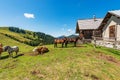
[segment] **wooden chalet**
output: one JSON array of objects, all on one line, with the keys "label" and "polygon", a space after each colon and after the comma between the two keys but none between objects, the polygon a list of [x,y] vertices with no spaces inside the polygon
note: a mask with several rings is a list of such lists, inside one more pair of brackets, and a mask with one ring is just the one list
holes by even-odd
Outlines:
[{"label": "wooden chalet", "polygon": [[108,12],[102,22],[99,27],[100,30],[102,30],[102,35],[103,39],[116,39],[114,40],[120,41],[120,10],[115,10],[113,11],[108,11]]},{"label": "wooden chalet", "polygon": [[81,35],[84,36],[84,39],[92,39],[93,36],[97,37],[101,37],[103,35],[101,33],[103,32],[99,29],[98,31],[99,26],[101,23],[103,19],[93,17],[95,18],[91,19],[79,20],[77,22],[76,29],[76,33],[80,33],[79,34],[80,37]]}]

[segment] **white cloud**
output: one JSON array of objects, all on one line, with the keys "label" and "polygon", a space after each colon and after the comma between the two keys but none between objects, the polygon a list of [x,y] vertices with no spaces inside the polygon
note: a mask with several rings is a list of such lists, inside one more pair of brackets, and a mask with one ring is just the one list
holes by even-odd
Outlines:
[{"label": "white cloud", "polygon": [[24,13],[24,17],[30,19],[30,18],[34,19],[35,18],[34,14],[28,13]]},{"label": "white cloud", "polygon": [[70,32],[73,30],[69,29],[66,31]]},{"label": "white cloud", "polygon": [[67,31],[72,34],[74,33],[74,30],[70,29],[67,30]]}]

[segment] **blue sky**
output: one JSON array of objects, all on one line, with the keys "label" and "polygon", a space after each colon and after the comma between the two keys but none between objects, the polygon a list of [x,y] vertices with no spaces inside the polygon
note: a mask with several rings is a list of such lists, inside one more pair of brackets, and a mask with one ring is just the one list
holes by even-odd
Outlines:
[{"label": "blue sky", "polygon": [[13,26],[33,31],[37,31],[46,33],[56,37],[62,35],[67,35],[74,34],[75,32],[76,23],[78,19],[83,19],[92,18],[94,14],[98,18],[104,18],[104,17],[107,12],[108,11],[112,10],[116,10],[120,9],[120,4],[119,6],[120,0],[0,0],[0,26]]}]

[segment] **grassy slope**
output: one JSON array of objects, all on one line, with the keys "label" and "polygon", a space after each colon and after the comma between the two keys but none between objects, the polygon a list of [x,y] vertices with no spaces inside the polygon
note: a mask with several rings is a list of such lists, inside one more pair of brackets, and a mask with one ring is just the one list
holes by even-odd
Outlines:
[{"label": "grassy slope", "polygon": [[34,48],[30,46],[16,41],[12,39],[1,34],[0,35],[0,43],[2,43],[5,47],[6,45],[13,46],[18,46],[20,48],[21,54],[23,52],[27,52],[31,50],[32,49]]},{"label": "grassy slope", "polygon": [[[24,36],[28,36],[34,39],[33,36],[32,36],[29,34],[22,34],[9,31],[8,27],[0,27],[0,33],[5,34],[11,35],[12,36],[20,40],[21,41],[30,41],[30,39],[24,38]],[[27,31],[25,32],[30,32],[33,33],[31,31]]]},{"label": "grassy slope", "polygon": [[[19,58],[8,58],[0,60],[0,80],[119,80],[120,68],[120,60],[120,51],[115,50],[106,48],[94,48],[90,45],[83,45],[87,47],[80,47],[72,48],[74,47],[64,48],[53,48],[53,45],[49,45],[47,46],[50,50],[51,51],[43,55],[35,56],[26,55],[18,57]],[[109,56],[110,58],[110,59],[108,58]],[[21,43],[20,45],[22,46]],[[16,42],[15,44],[17,44]]]}]

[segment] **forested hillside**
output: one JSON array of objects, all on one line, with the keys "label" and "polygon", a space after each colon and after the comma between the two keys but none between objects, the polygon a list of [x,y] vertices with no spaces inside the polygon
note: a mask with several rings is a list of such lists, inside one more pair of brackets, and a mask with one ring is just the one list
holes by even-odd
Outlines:
[{"label": "forested hillside", "polygon": [[27,44],[32,46],[36,46],[44,44],[52,44],[54,39],[54,37],[50,35],[40,32],[35,32],[26,30],[20,29],[16,27],[0,27],[0,34],[15,40],[19,42]]}]

